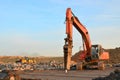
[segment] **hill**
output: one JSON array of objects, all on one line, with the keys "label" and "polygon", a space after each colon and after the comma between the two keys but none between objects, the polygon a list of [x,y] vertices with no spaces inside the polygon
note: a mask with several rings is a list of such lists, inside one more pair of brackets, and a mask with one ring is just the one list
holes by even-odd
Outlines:
[{"label": "hill", "polygon": [[[110,55],[110,58],[109,63],[115,64],[116,63],[120,63],[120,47],[118,47],[114,49],[106,49],[106,51],[108,51]],[[31,57],[29,58],[33,58],[38,62],[48,62],[54,60],[57,62],[63,62],[63,57]],[[23,58],[20,56],[0,56],[0,63],[13,63],[17,60]],[[72,56],[72,60],[75,61],[77,61],[79,57],[80,52],[77,52],[76,54]]]},{"label": "hill", "polygon": [[[63,57],[30,57],[28,58],[36,60],[37,63],[44,63],[49,62],[55,60],[57,62],[63,62]],[[0,63],[13,63],[18,60],[23,58],[25,57],[19,56],[0,56]]]}]

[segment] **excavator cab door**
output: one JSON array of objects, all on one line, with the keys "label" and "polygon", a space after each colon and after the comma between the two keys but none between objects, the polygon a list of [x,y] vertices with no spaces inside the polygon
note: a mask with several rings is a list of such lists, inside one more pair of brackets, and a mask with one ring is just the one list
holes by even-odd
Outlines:
[{"label": "excavator cab door", "polygon": [[101,50],[101,46],[99,45],[92,45],[91,52],[91,59],[94,60],[98,60],[99,58],[99,57]]}]

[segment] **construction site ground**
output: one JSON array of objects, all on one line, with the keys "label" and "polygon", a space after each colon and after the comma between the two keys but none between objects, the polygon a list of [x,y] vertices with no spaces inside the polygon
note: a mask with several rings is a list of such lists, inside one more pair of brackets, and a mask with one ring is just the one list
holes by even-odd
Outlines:
[{"label": "construction site ground", "polygon": [[19,73],[20,77],[25,80],[26,79],[27,80],[31,79],[29,80],[91,80],[97,77],[103,77],[107,76],[116,69],[119,68],[120,70],[120,67],[113,67],[115,68],[110,68],[103,70],[86,70],[78,71],[74,70],[68,71],[66,74],[64,70],[51,70],[37,71],[25,71],[27,72],[23,71],[25,72],[18,72],[20,71],[16,72]]},{"label": "construction site ground", "polygon": [[[113,49],[107,49],[108,52],[109,50],[110,55],[110,59],[107,64],[106,66],[109,66],[109,68],[107,68],[104,70],[84,70],[80,71],[72,70],[67,72],[69,73],[65,73],[65,71],[63,69],[63,57],[55,57],[51,58],[47,57],[37,57],[33,58],[39,63],[37,63],[33,65],[32,64],[26,65],[27,64],[19,65],[15,64],[15,62],[18,58],[19,60],[21,57],[19,58],[19,55],[18,57],[6,56],[1,56],[0,59],[0,71],[5,70],[17,70],[16,73],[21,77],[19,78],[24,78],[20,80],[91,80],[98,77],[104,77],[109,75],[110,77],[112,74],[110,75],[111,72],[114,72],[115,69],[118,68],[120,69],[120,47]],[[77,61],[77,60],[79,56],[79,52],[74,55],[73,55],[72,59],[73,61]],[[109,79],[96,79],[99,80],[111,80]],[[2,73],[0,76],[0,78],[2,77]],[[110,66],[113,66],[111,69]],[[26,69],[30,69],[31,70],[26,70]],[[116,79],[116,80],[120,80],[120,79]],[[1,79],[3,80],[4,80],[6,79]],[[23,71],[21,70],[24,69]],[[58,70],[55,70],[56,69]],[[119,72],[120,74],[120,71]],[[113,76],[114,78],[114,75]]]}]

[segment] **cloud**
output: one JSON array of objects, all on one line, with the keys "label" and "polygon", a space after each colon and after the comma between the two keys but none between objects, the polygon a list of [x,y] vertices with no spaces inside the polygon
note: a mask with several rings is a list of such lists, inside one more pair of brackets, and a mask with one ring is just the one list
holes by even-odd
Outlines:
[{"label": "cloud", "polygon": [[102,14],[95,16],[95,19],[102,20],[120,20],[120,16],[118,15],[106,14]]},{"label": "cloud", "polygon": [[94,26],[94,29],[89,28],[91,39],[92,43],[95,44],[100,44],[104,46],[102,47],[108,48],[112,48],[119,47],[120,43],[119,45],[120,39],[120,38],[118,34],[120,34],[119,29],[120,29],[118,25],[117,27],[115,26],[104,26],[100,27],[96,27],[96,29]]},{"label": "cloud", "polygon": [[78,6],[87,6],[85,7],[92,5],[97,5],[102,3],[102,1],[96,1],[84,0],[80,0],[82,1],[78,0],[75,1],[73,0],[68,1],[70,0],[50,0],[51,2],[64,5]]},{"label": "cloud", "polygon": [[[59,29],[60,30],[51,30],[47,33],[43,32],[31,33],[33,34],[29,33],[31,34],[27,33],[23,33],[15,32],[7,34],[3,36],[2,34],[0,37],[1,37],[0,42],[1,46],[0,44],[0,51],[1,55],[15,55],[30,56],[53,56],[62,55],[62,51],[63,51],[62,49],[64,40],[64,33],[66,32],[64,32]],[[62,35],[63,33],[63,36],[60,35]]]},{"label": "cloud", "polygon": [[27,53],[25,54],[30,53],[36,53],[40,51],[38,50],[42,48],[39,46],[44,45],[45,45],[45,42],[43,41],[38,41],[34,39],[32,39],[32,38],[25,35],[25,34],[23,35],[18,35],[14,36],[16,35],[12,36],[8,37],[9,36],[5,37],[2,37],[1,41],[0,39],[0,45],[1,43],[0,48],[1,48],[0,51],[2,51],[1,55],[2,54],[13,55],[16,55],[22,53]]},{"label": "cloud", "polygon": [[[119,25],[117,26],[111,26],[113,25],[109,26],[101,26],[101,25],[97,27],[87,27],[87,31],[88,30],[91,42],[94,46],[94,44],[98,44],[102,45],[102,47],[107,49],[112,48],[120,47],[120,39],[119,35],[120,33],[119,29],[120,29]],[[80,33],[74,28],[73,32],[74,30],[73,37],[73,54],[77,52],[78,50],[79,52],[80,46],[82,46],[82,38]]]}]

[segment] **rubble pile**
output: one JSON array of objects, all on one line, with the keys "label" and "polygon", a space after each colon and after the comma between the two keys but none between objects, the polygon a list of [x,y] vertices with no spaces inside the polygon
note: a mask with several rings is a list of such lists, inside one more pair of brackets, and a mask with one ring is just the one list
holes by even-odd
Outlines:
[{"label": "rubble pile", "polygon": [[16,71],[21,70],[21,71],[30,70],[59,70],[64,69],[64,67],[63,63],[58,63],[51,61],[52,62],[44,63],[30,64],[24,64],[20,63],[8,64],[10,63],[4,64],[0,64],[0,71],[7,70],[12,70]]},{"label": "rubble pile", "polygon": [[91,80],[120,80],[120,69],[116,69],[115,71],[110,73],[108,76],[104,77],[99,77]]}]

